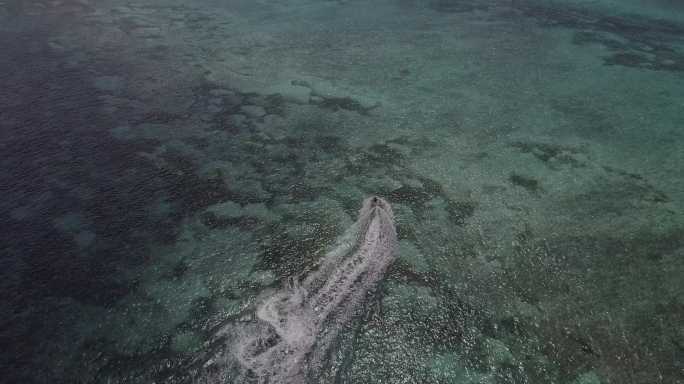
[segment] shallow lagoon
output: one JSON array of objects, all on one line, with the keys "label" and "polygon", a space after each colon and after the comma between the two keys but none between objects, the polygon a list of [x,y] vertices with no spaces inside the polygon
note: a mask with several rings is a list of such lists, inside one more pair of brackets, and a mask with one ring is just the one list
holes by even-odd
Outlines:
[{"label": "shallow lagoon", "polygon": [[298,1],[7,1],[0,1],[0,180],[5,198],[1,200],[2,377],[8,382],[151,383],[232,382],[229,329],[253,322],[258,300],[294,277],[306,276],[354,222],[364,197],[385,196],[394,210],[398,241],[396,259],[339,336],[316,381],[343,383],[674,383],[684,382],[684,178],[680,172],[684,163],[684,10],[674,2],[398,0]]}]

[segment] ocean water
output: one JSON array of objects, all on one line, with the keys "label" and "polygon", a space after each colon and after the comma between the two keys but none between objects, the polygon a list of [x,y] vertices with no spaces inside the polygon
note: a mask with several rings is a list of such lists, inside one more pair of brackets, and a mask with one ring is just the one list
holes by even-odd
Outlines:
[{"label": "ocean water", "polygon": [[173,0],[0,0],[0,383],[528,383],[684,383],[684,4],[673,0],[200,0],[192,2]]}]

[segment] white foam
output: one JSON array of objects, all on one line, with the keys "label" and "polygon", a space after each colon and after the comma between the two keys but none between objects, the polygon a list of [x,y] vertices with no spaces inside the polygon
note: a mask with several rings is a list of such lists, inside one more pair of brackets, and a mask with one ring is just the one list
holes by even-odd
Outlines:
[{"label": "white foam", "polygon": [[335,337],[363,304],[368,293],[382,278],[387,268],[395,257],[397,239],[392,208],[383,198],[371,197],[364,201],[357,221],[343,237],[333,250],[327,253],[316,271],[307,276],[301,283],[295,279],[290,280],[286,287],[263,300],[255,312],[260,326],[238,338],[233,353],[247,376],[255,377],[259,383],[303,383],[321,367],[322,361]]}]

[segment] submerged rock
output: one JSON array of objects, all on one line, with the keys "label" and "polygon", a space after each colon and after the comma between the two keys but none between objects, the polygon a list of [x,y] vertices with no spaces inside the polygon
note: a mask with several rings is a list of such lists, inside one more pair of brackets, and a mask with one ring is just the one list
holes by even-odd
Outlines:
[{"label": "submerged rock", "polygon": [[576,379],[570,384],[601,384],[601,380],[600,379],[596,373],[592,371],[591,371],[580,375],[577,379]]},{"label": "submerged rock", "polygon": [[108,92],[113,92],[117,91],[121,89],[123,85],[123,79],[118,76],[101,76],[96,78],[95,77],[94,85],[98,90]]},{"label": "submerged rock", "polygon": [[311,88],[301,85],[292,83],[290,84],[282,84],[273,88],[269,89],[269,93],[278,94],[283,98],[283,101],[298,104],[308,104],[311,96]]},{"label": "submerged rock", "polygon": [[201,348],[202,344],[201,338],[194,332],[189,331],[180,333],[174,336],[170,346],[173,351],[181,353],[190,353],[195,352]]},{"label": "submerged rock", "polygon": [[256,118],[266,115],[266,112],[264,108],[260,106],[254,105],[244,105],[240,108],[243,113],[249,117]]},{"label": "submerged rock", "polygon": [[511,366],[515,364],[515,358],[506,345],[497,339],[489,338],[485,342],[483,348],[484,355],[482,359],[489,364],[491,368],[498,368],[504,366]]}]

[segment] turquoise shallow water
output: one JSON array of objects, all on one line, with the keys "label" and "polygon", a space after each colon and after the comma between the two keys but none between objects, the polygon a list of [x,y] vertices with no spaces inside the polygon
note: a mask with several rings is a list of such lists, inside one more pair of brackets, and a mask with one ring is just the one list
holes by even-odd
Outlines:
[{"label": "turquoise shallow water", "polygon": [[[486,1],[450,0],[142,1],[96,0],[32,1],[0,0],[0,214],[1,279],[0,381],[11,383],[276,383],[683,383],[684,377],[684,8],[676,1]],[[391,257],[372,235],[391,232],[387,220],[356,223],[363,199],[382,195],[393,211],[397,240]],[[257,368],[272,353],[278,369],[291,365],[305,373],[285,380],[281,371]],[[275,330],[281,319],[289,335],[304,332],[292,340]],[[344,248],[361,237],[369,248]],[[282,296],[286,304],[265,305]],[[355,278],[350,285],[336,271]],[[325,311],[325,321],[310,320]]]}]

